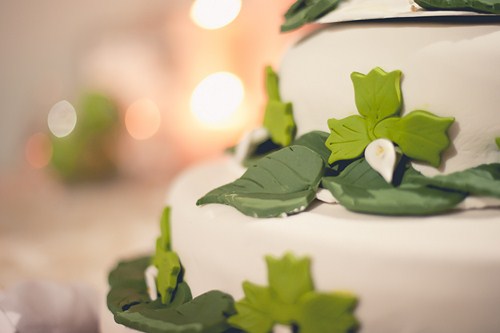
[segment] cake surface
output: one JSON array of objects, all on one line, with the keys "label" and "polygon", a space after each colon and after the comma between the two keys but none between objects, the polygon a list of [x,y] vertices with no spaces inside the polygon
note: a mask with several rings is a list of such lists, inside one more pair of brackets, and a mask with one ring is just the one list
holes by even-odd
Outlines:
[{"label": "cake surface", "polygon": [[357,294],[360,302],[356,312],[361,324],[361,332],[371,333],[422,332],[434,333],[453,332],[497,332],[500,325],[498,310],[500,306],[500,218],[498,210],[474,210],[424,218],[384,217],[352,213],[338,205],[319,204],[305,212],[284,218],[257,219],[243,215],[233,208],[225,205],[208,205],[195,208],[194,201],[212,188],[227,183],[240,176],[243,170],[236,162],[228,158],[201,165],[183,173],[171,187],[167,201],[172,207],[172,224],[173,246],[179,254],[186,272],[185,278],[195,295],[214,289],[229,293],[237,300],[243,296],[242,282],[246,280],[265,285],[266,277],[264,255],[280,256],[289,250],[299,256],[309,256],[312,260],[312,273],[318,291],[346,290]]},{"label": "cake surface", "polygon": [[[498,116],[500,77],[495,73],[500,66],[500,17],[465,12],[425,11],[403,0],[354,0],[341,2],[337,9],[319,19],[324,25],[300,41],[287,52],[279,69],[279,79],[271,76],[274,86],[267,87],[271,108],[283,113],[272,119],[265,116],[264,126],[281,121],[279,145],[288,146],[265,158],[253,160],[247,170],[232,156],[226,156],[188,169],[175,180],[168,192],[167,205],[171,207],[171,248],[177,253],[183,268],[182,278],[194,297],[213,290],[232,296],[240,305],[251,298],[242,284],[246,280],[261,286],[267,283],[266,256],[281,257],[288,253],[311,259],[311,277],[318,292],[344,291],[356,295],[359,302],[355,310],[360,333],[467,333],[471,332],[494,333],[500,331],[500,211],[500,191],[500,120]],[[393,178],[380,182],[380,175],[366,168],[368,146],[353,158],[327,163],[323,152],[335,130],[329,119],[342,120],[353,116],[369,118],[359,108],[359,97],[373,96],[378,106],[385,99],[397,99],[396,111],[384,116],[392,124],[413,112],[431,117],[446,136],[439,145],[439,163],[416,162],[403,145],[393,140],[387,144],[402,158],[394,162],[398,170],[415,177],[408,183],[397,183]],[[328,188],[327,171],[336,175],[331,181],[340,183],[335,194],[347,194],[351,205],[328,204],[314,199],[318,186]],[[422,123],[409,129],[399,126],[392,137],[411,134],[417,143],[437,144],[418,132],[427,130]],[[354,82],[360,78],[376,81],[375,90],[385,85],[393,86],[380,92],[359,93],[368,86]],[[424,207],[431,201],[441,201],[440,193],[451,201],[433,212]],[[372,213],[398,216],[360,214],[352,211],[371,211],[357,208],[362,200],[370,200]],[[299,146],[289,136],[296,133],[298,137],[317,131]],[[403,216],[408,207],[397,200],[415,200],[410,216]],[[435,174],[444,175],[445,182],[425,183]],[[312,6],[329,1],[296,1],[304,6]],[[350,166],[359,171],[342,178]],[[367,179],[376,187],[358,185]],[[379,199],[382,210],[375,209]],[[448,175],[466,170],[463,174]]]}]

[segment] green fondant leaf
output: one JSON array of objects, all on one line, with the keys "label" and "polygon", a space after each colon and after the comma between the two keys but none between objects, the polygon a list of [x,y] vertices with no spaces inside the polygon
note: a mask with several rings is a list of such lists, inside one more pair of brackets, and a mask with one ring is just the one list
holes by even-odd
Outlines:
[{"label": "green fondant leaf", "polygon": [[295,122],[293,116],[293,108],[291,103],[285,103],[275,100],[269,100],[266,107],[265,115],[263,125],[268,130],[273,142],[284,147],[289,145],[293,139],[296,131]]},{"label": "green fondant leaf", "polygon": [[[329,190],[341,205],[352,211],[375,214],[388,215],[426,215],[442,213],[450,210],[465,198],[465,193],[446,191],[417,184],[405,175],[400,186],[395,187],[388,183],[363,159],[359,159],[348,166],[338,177],[325,177],[322,182],[323,187]],[[417,172],[410,169],[406,173],[414,174]],[[423,176],[413,174],[412,179]]]},{"label": "green fondant leaf", "polygon": [[327,294],[308,293],[301,301],[302,305],[301,315],[297,322],[301,333],[336,333],[351,332],[360,325],[353,313],[357,303],[357,299],[354,295],[347,293],[336,292]]},{"label": "green fondant leaf", "polygon": [[331,164],[337,161],[351,159],[358,157],[362,155],[366,147],[371,141],[368,135],[365,119],[358,115],[354,115],[343,119],[339,120],[333,118],[328,120],[328,125],[331,131],[330,135],[325,143],[327,147],[331,152],[328,162]]},{"label": "green fondant leaf", "polygon": [[497,137],[495,140],[495,142],[498,148],[500,149],[500,137]]},{"label": "green fondant leaf", "polygon": [[150,301],[148,296],[144,279],[144,271],[151,261],[150,257],[146,257],[122,262],[109,274],[110,291],[107,298],[108,308],[113,312],[116,322],[141,331],[155,333],[217,333],[224,332],[230,328],[227,322],[227,318],[235,313],[234,302],[230,295],[218,291],[212,291],[192,299],[190,290],[185,282],[181,282],[176,291],[173,302],[168,305],[162,304],[160,300]]},{"label": "green fondant leaf", "polygon": [[396,143],[406,155],[413,159],[427,162],[434,167],[438,167],[441,163],[441,153],[449,146],[450,141],[446,132],[454,121],[453,118],[438,117],[428,112],[427,111],[414,111],[402,118],[389,118],[382,121],[375,127],[375,135],[380,138],[387,138]]},{"label": "green fondant leaf", "polygon": [[297,0],[290,8],[285,15],[285,21],[281,27],[282,32],[290,31],[298,28],[302,26],[307,23],[312,22],[326,14],[336,8],[340,0]]},{"label": "green fondant leaf", "polygon": [[496,164],[486,164],[459,172],[455,172],[447,175],[440,175],[429,178],[421,178],[416,181],[424,184],[467,193],[471,195],[480,196],[490,196],[500,198],[500,164],[494,163]]},{"label": "green fondant leaf", "polygon": [[158,269],[157,288],[161,296],[161,300],[163,304],[167,304],[172,301],[172,297],[176,289],[179,276],[181,272],[181,266],[179,258],[177,254],[171,250],[170,227],[170,207],[166,206],[163,211],[160,223],[161,234],[156,241],[156,252],[152,261],[153,265]]},{"label": "green fondant leaf", "polygon": [[272,316],[272,310],[271,310],[273,302],[272,296],[268,287],[259,286],[249,282],[244,282],[243,287],[245,298],[240,301],[235,303],[236,313],[228,319],[229,324],[250,333],[266,333],[270,332],[274,324],[274,320]]},{"label": "green fondant leaf", "polygon": [[424,8],[432,10],[459,10],[474,11],[486,13],[500,14],[500,0],[414,0],[417,4]]},{"label": "green fondant leaf", "polygon": [[293,143],[293,145],[297,145],[304,146],[314,151],[320,155],[323,159],[326,165],[328,161],[331,151],[326,147],[325,143],[329,136],[329,134],[325,132],[319,131],[313,131],[308,133],[307,133],[296,139]]},{"label": "green fondant leaf", "polygon": [[[266,258],[268,272],[269,286],[273,291],[273,295],[277,296],[283,303],[295,303],[304,294],[313,290],[313,283],[310,274],[310,260],[307,258],[297,258],[288,252],[284,257],[279,259],[268,256]],[[289,278],[293,276],[293,280]]]},{"label": "green fondant leaf", "polygon": [[229,322],[234,326],[250,333],[269,333],[275,324],[298,326],[298,331],[308,333],[342,333],[351,332],[357,326],[357,322],[352,313],[353,313],[356,303],[355,297],[346,293],[334,293],[324,294],[315,292],[310,274],[310,260],[306,258],[297,258],[290,254],[286,254],[283,258],[277,258],[267,257],[269,287],[258,286],[246,281],[243,285],[245,297],[236,303],[237,314],[229,318]]},{"label": "green fondant leaf", "polygon": [[282,102],[279,92],[279,78],[275,71],[269,66],[266,69],[266,88],[268,96],[268,100],[265,112],[263,125],[268,131],[273,142],[282,146],[288,146],[294,138],[296,130],[296,126],[293,116],[293,108],[291,103],[286,103]]},{"label": "green fondant leaf", "polygon": [[402,99],[400,87],[401,75],[401,71],[397,70],[388,73],[378,67],[366,74],[357,73],[357,72],[351,74],[351,78],[354,86],[355,96],[355,102],[359,113],[366,118],[368,128],[371,128],[380,121],[389,117],[399,115],[402,104]]},{"label": "green fondant leaf", "polygon": [[323,160],[318,154],[308,148],[301,146],[289,146],[266,156],[258,161],[246,171],[242,177],[233,182],[213,190],[197,201],[197,205],[216,203],[231,205],[246,215],[260,217],[275,217],[284,214],[291,214],[305,209],[314,198],[316,190],[323,174]]}]

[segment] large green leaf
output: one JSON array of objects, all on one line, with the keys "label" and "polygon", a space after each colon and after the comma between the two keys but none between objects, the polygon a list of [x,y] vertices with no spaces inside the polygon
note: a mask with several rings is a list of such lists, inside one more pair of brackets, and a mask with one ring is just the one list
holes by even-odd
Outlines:
[{"label": "large green leaf", "polygon": [[447,175],[440,175],[429,178],[419,178],[417,181],[421,183],[447,189],[464,192],[471,195],[482,196],[488,196],[500,198],[500,164],[496,163],[494,164],[486,164],[459,172],[455,172]]},{"label": "large green leaf", "polygon": [[323,159],[326,165],[328,162],[329,157],[331,152],[326,146],[326,142],[329,136],[328,132],[316,131],[312,131],[301,136],[295,140],[294,139],[293,145],[297,145],[304,146],[314,151],[320,155]]},{"label": "large green leaf", "polygon": [[387,138],[396,143],[406,155],[413,159],[424,161],[437,168],[441,163],[441,154],[450,144],[450,140],[446,132],[454,121],[454,118],[448,117],[438,117],[426,111],[417,110],[410,113],[402,118],[389,118],[384,120],[377,125],[375,129],[376,136],[382,138]]},{"label": "large green leaf", "polygon": [[186,282],[181,282],[176,291],[173,302],[168,305],[162,304],[160,300],[150,301],[144,280],[144,271],[151,261],[150,256],[121,262],[109,275],[110,290],[107,299],[108,308],[113,312],[116,322],[141,331],[152,333],[219,333],[224,332],[230,328],[227,322],[227,318],[235,313],[234,302],[231,296],[219,291],[211,291],[192,299],[190,290]]},{"label": "large green leaf", "polygon": [[297,0],[289,9],[285,14],[285,22],[282,24],[281,29],[282,32],[290,31],[299,28],[307,23],[312,22],[326,14],[336,8],[338,4],[341,0]]},{"label": "large green leaf", "polygon": [[[400,186],[396,187],[389,184],[363,159],[359,159],[348,166],[338,177],[325,177],[322,182],[323,187],[329,190],[339,203],[348,209],[357,212],[386,215],[427,215],[441,213],[451,210],[466,197],[465,193],[442,190],[409,181],[409,177],[404,177]],[[416,173],[413,169],[406,173]],[[423,176],[413,176],[414,179]]]},{"label": "large green leaf", "polygon": [[356,158],[362,155],[366,147],[371,141],[368,135],[365,119],[358,115],[354,115],[340,120],[333,118],[328,120],[328,125],[331,131],[331,133],[326,142],[326,146],[331,152],[328,162],[331,164],[338,161]]},{"label": "large green leaf", "polygon": [[482,12],[487,13],[500,14],[500,0],[414,0],[417,4],[424,8],[434,10],[461,10]]},{"label": "large green leaf", "polygon": [[245,172],[242,177],[233,182],[214,189],[198,200],[197,205],[216,203],[231,205],[246,215],[258,217],[274,217],[298,212],[304,210],[315,197],[316,191],[322,176],[324,163],[321,157],[309,148],[301,146],[289,146],[266,156],[258,161]]},{"label": "large green leaf", "polygon": [[402,72],[397,70],[387,73],[383,69],[376,67],[367,74],[364,74],[355,72],[350,75],[354,86],[355,94],[355,102],[359,113],[366,118],[368,128],[371,128],[380,121],[386,118],[399,115],[402,104],[402,98],[400,86]]}]

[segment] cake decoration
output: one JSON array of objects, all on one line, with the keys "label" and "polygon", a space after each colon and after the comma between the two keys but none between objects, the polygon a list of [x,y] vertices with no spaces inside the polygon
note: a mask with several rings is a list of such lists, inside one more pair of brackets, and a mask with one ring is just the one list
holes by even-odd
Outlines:
[{"label": "cake decoration", "polygon": [[[349,210],[364,213],[390,215],[426,215],[443,213],[452,209],[466,197],[465,193],[427,186],[423,180],[427,178],[416,171],[404,159],[400,162],[393,181],[397,186],[387,183],[385,179],[368,164],[365,159],[361,158],[351,163],[337,176],[325,177],[322,182],[323,187],[330,190],[339,203]],[[419,184],[415,179],[422,179]]]},{"label": "cake decoration", "polygon": [[161,296],[161,302],[168,305],[171,301],[174,293],[177,286],[177,282],[181,273],[181,267],[178,255],[171,250],[170,229],[170,207],[166,206],[163,211],[160,224],[161,228],[161,233],[156,242],[156,251],[151,263],[158,270],[157,283],[157,289]]},{"label": "cake decoration", "polygon": [[266,257],[268,273],[268,286],[261,286],[247,281],[243,283],[245,297],[235,304],[237,313],[228,319],[230,324],[249,333],[267,333],[272,331],[274,325],[278,324],[293,326],[294,332],[307,333],[340,333],[351,332],[359,326],[358,322],[353,312],[357,304],[356,296],[348,292],[332,292],[322,293],[315,291],[310,271],[311,261],[308,257],[299,258],[288,252],[282,258]]},{"label": "cake decoration", "polygon": [[498,148],[500,149],[500,137],[497,137],[495,140],[495,142]]},{"label": "cake decoration", "polygon": [[332,133],[325,143],[332,152],[329,161],[330,165],[340,160],[347,160],[360,157],[369,143],[378,138],[385,138],[391,140],[399,146],[404,154],[415,160],[425,161],[435,167],[439,166],[441,162],[440,154],[449,146],[450,141],[446,132],[455,119],[435,116],[429,112],[419,110],[411,112],[403,117],[399,117],[403,102],[400,88],[401,82],[401,72],[397,70],[388,73],[378,67],[366,74],[352,73],[351,78],[354,86],[356,106],[360,115],[355,115],[339,120],[333,118],[328,120],[328,125]]},{"label": "cake decoration", "polygon": [[482,12],[485,13],[500,14],[500,0],[414,0],[418,5],[426,9],[433,10],[461,10]]},{"label": "cake decoration", "polygon": [[396,165],[397,161],[397,155],[395,147],[393,143],[389,140],[381,138],[383,139],[377,139],[373,141],[366,147],[365,152],[365,158],[368,164],[376,171],[389,183],[391,183]]},{"label": "cake decoration", "polygon": [[323,159],[316,153],[307,147],[294,145],[269,154],[250,166],[241,178],[213,190],[197,201],[197,206],[212,203],[219,203],[233,206],[244,214],[257,217],[273,217],[296,213],[305,209],[313,200],[323,174],[324,166]]},{"label": "cake decoration", "polygon": [[268,99],[265,112],[263,125],[268,131],[273,142],[282,146],[289,146],[295,135],[296,127],[293,115],[293,111],[292,104],[283,102],[280,96],[279,89],[279,78],[275,71],[268,65],[266,68],[266,80],[265,80]]},{"label": "cake decoration", "polygon": [[[110,290],[107,299],[107,304],[114,316],[116,322],[137,330],[154,333],[220,333],[231,329],[227,322],[227,318],[235,313],[233,297],[218,290],[209,291],[193,299],[191,292],[180,271],[180,262],[175,252],[171,252],[170,231],[170,208],[166,207],[163,212],[161,220],[161,235],[157,240],[157,251],[154,257],[143,257],[120,262],[115,269],[110,272],[109,279]],[[145,271],[151,266],[151,262],[159,264],[159,272],[164,271],[163,275],[158,273],[157,283],[161,298],[151,299],[145,277]]]},{"label": "cake decoration", "polygon": [[304,24],[312,22],[329,12],[337,7],[338,3],[342,0],[297,0],[289,9],[285,14],[285,23],[283,23],[281,27],[281,31],[284,32],[296,29],[304,25]]}]

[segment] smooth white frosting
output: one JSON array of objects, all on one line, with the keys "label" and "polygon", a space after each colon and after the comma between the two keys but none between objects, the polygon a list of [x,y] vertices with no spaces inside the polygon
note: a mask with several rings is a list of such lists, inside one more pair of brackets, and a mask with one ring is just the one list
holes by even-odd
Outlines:
[{"label": "smooth white frosting", "polygon": [[[358,113],[354,101],[354,89],[349,75],[353,72],[367,73],[375,67],[380,67],[386,71],[401,70],[403,74],[402,87],[404,106],[403,115],[415,110],[422,109],[440,116],[455,117],[455,122],[449,131],[453,144],[446,152],[440,172],[460,171],[484,163],[500,162],[500,151],[494,140],[500,135],[500,96],[499,92],[500,80],[497,70],[500,66],[500,19],[496,23],[472,24],[454,24],[424,23],[412,21],[396,22],[359,22],[327,25],[321,30],[305,38],[290,49],[285,56],[280,67],[280,88],[283,101],[292,102],[299,135],[314,130],[329,131],[327,124],[329,118],[341,119]],[[438,170],[428,166],[418,166],[426,174],[435,174]]]},{"label": "smooth white frosting", "polygon": [[256,219],[245,216],[232,207],[214,204],[196,208],[195,201],[213,188],[232,181],[244,172],[232,159],[222,159],[197,166],[182,173],[170,188],[167,203],[172,206],[172,227],[173,247],[178,253],[185,268],[185,278],[195,296],[212,289],[228,292],[238,299],[243,297],[241,283],[246,280],[266,285],[267,272],[264,259],[265,255],[281,256],[290,251],[299,256],[308,255],[313,261],[312,272],[316,288],[321,291],[346,290],[356,293],[360,300],[356,313],[362,324],[362,333],[392,333],[413,332],[442,333],[499,332],[500,284],[500,217],[498,210],[474,210],[439,216],[420,218],[383,217],[352,213],[338,205],[316,204],[305,212],[284,218]]}]

